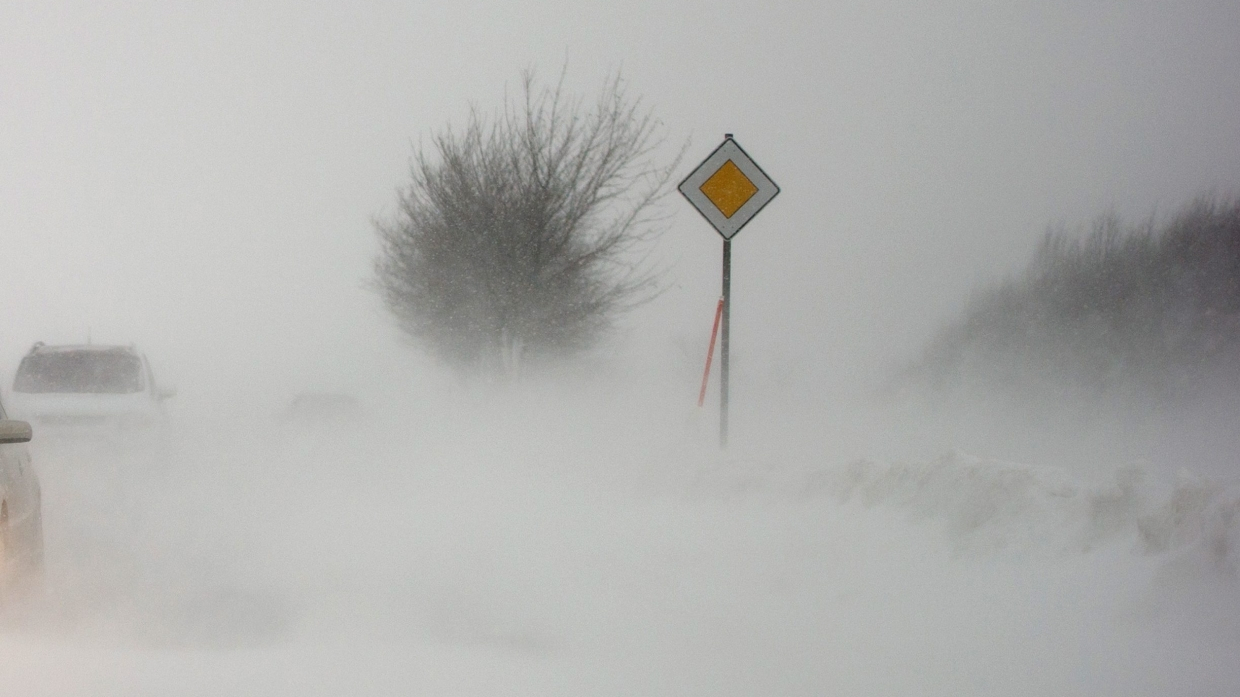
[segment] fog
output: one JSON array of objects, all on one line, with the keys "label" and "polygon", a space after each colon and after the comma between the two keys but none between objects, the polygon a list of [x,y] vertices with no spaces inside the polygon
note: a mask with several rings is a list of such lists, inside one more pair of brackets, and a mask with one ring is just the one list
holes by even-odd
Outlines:
[{"label": "fog", "polygon": [[[1191,407],[1211,424],[1141,404],[975,402],[946,406],[876,397],[876,389],[964,307],[971,289],[1021,268],[1047,225],[1077,225],[1104,211],[1135,219],[1163,214],[1202,192],[1232,193],[1240,177],[1240,10],[1227,4],[1082,3],[785,5],[624,3],[595,8],[566,3],[342,4],[331,8],[274,3],[6,5],[0,9],[0,224],[6,246],[0,288],[7,300],[0,352],[6,402],[15,366],[33,343],[135,343],[176,387],[165,439],[148,444],[39,436],[30,445],[42,483],[47,562],[42,590],[0,608],[0,691],[34,695],[355,694],[1233,694],[1239,685],[1240,593],[1236,577],[1235,395]],[[527,66],[554,77],[564,65],[568,87],[587,95],[616,68],[666,125],[668,157],[689,140],[683,173],[731,132],[783,190],[734,243],[732,443],[718,449],[713,384],[704,410],[694,404],[719,282],[719,237],[680,199],[668,200],[671,222],[652,257],[666,268],[667,291],[631,315],[600,350],[560,370],[500,386],[457,381],[403,340],[367,285],[376,248],[372,220],[392,211],[413,149],[442,127],[500,103]],[[291,397],[311,390],[354,396],[360,413],[310,422],[286,418]]]}]

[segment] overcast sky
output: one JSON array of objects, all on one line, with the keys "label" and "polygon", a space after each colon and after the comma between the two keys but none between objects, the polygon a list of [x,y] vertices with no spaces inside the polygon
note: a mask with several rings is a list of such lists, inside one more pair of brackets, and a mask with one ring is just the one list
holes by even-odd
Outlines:
[{"label": "overcast sky", "polygon": [[[1240,189],[1240,4],[1233,2],[1106,2],[778,3],[354,2],[6,2],[0,5],[0,239],[4,239],[2,367],[9,372],[31,342],[136,341],[180,378],[183,395],[245,387],[283,394],[310,387],[340,387],[402,359],[395,333],[365,285],[375,247],[371,219],[391,211],[413,147],[435,129],[461,121],[470,104],[496,106],[527,66],[553,76],[566,61],[570,86],[588,95],[615,68],[661,117],[673,144],[693,138],[678,180],[730,131],[784,191],[735,241],[734,340],[738,355],[821,374],[873,368],[915,352],[935,325],[956,311],[972,286],[1018,268],[1048,223],[1076,225],[1109,210],[1134,218],[1169,212],[1196,194]],[[673,289],[629,322],[629,337],[651,361],[704,341],[718,288],[719,237],[678,198],[675,218],[661,249]]]}]

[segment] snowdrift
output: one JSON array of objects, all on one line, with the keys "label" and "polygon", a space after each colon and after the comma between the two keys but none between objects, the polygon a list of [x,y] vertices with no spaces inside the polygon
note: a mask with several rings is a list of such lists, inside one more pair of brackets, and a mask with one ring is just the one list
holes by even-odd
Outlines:
[{"label": "snowdrift", "polygon": [[1240,540],[1240,482],[1198,478],[1183,470],[1173,482],[1159,482],[1137,466],[1119,469],[1112,481],[1092,485],[1080,482],[1063,470],[995,461],[954,452],[929,462],[887,463],[859,460],[840,468],[820,470],[808,476],[803,490],[810,495],[828,495],[843,503],[855,501],[867,506],[886,505],[906,509],[912,518],[939,524],[959,550],[978,552],[1014,547],[1026,550],[1037,547],[1064,552],[1087,552],[1106,544],[1129,544],[1140,554],[1197,558],[1205,567],[1228,575],[1237,573],[1237,544]]},{"label": "snowdrift", "polygon": [[1107,481],[1088,482],[1066,469],[1006,462],[953,451],[931,461],[889,462],[861,459],[844,464],[790,469],[760,460],[735,459],[698,472],[693,489],[744,496],[760,491],[786,498],[904,511],[910,523],[938,528],[958,554],[971,555],[1006,553],[1064,555],[1116,548],[1166,561],[1191,559],[1204,570],[1235,577],[1240,569],[1240,480],[1199,477],[1184,469],[1168,480],[1135,465],[1117,469]]}]

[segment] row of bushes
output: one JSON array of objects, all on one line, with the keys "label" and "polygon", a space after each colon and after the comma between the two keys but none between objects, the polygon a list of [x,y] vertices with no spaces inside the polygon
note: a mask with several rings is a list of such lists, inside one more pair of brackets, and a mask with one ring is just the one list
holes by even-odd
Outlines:
[{"label": "row of bushes", "polygon": [[1024,273],[975,293],[961,319],[940,332],[911,373],[920,382],[944,391],[972,384],[1001,384],[1022,390],[1037,386],[1069,387],[1092,392],[1135,391],[1171,397],[1222,380],[1240,384],[1240,199],[1199,198],[1163,223],[1126,224],[1113,215],[1097,219],[1087,235],[1071,235],[1063,229],[1048,232]]}]

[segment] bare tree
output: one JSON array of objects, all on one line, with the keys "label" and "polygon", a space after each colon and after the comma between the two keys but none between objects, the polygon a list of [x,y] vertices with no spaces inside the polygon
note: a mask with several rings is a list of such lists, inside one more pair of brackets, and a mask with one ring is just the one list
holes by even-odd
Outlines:
[{"label": "bare tree", "polygon": [[1059,393],[1065,384],[1074,389],[1180,399],[1197,391],[1240,388],[1240,198],[1199,197],[1161,225],[1152,216],[1143,223],[1127,224],[1113,214],[1097,218],[1088,234],[1076,236],[1062,229],[1049,231],[1024,273],[977,292],[961,319],[942,330],[911,375],[927,377],[941,389],[971,381],[1025,390],[1044,384]]},{"label": "bare tree", "polygon": [[630,97],[619,74],[609,77],[592,106],[565,93],[563,73],[555,87],[541,87],[532,71],[525,72],[519,99],[506,99],[503,108],[489,119],[474,109],[464,130],[445,129],[433,137],[431,150],[418,149],[413,156],[410,184],[402,191],[396,217],[375,223],[382,247],[375,264],[375,284],[403,331],[461,372],[515,371],[524,356],[540,358],[563,356],[591,347],[605,334],[620,313],[649,298],[657,290],[656,275],[647,262],[648,244],[665,226],[658,205],[680,156],[660,165],[661,125],[638,100]]}]

